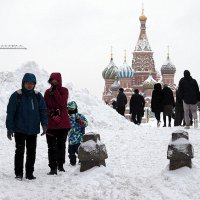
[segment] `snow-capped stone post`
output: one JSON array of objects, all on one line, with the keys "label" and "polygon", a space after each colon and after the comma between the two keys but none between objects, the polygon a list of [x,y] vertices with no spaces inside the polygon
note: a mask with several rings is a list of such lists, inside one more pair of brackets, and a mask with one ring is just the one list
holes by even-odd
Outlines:
[{"label": "snow-capped stone post", "polygon": [[99,166],[102,165],[106,166],[105,159],[108,158],[106,149],[105,144],[101,143],[100,140],[100,135],[92,132],[88,133],[83,136],[83,141],[79,147],[78,152],[78,157],[80,161],[81,164],[80,171],[81,172],[85,171],[95,166]]},{"label": "snow-capped stone post", "polygon": [[168,146],[167,157],[170,161],[169,170],[174,170],[182,167],[187,166],[191,169],[192,165],[191,159],[193,158],[193,148],[189,141],[189,137],[188,132],[186,132],[182,130],[178,130],[172,133],[172,139],[169,144]]}]

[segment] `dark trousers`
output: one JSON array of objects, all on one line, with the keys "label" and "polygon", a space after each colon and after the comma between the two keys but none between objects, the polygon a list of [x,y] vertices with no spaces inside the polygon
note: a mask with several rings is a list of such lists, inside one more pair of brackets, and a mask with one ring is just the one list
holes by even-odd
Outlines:
[{"label": "dark trousers", "polygon": [[162,112],[154,112],[155,116],[155,118],[158,119],[156,120],[160,122],[160,113]]},{"label": "dark trousers", "polygon": [[15,169],[15,175],[18,176],[23,176],[23,166],[24,160],[25,144],[26,146],[26,165],[25,163],[26,174],[32,174],[34,170],[34,167],[36,155],[37,136],[38,135],[27,135],[19,133],[15,133],[15,142],[16,146],[14,163]]},{"label": "dark trousers", "polygon": [[52,169],[57,169],[58,166],[62,166],[65,162],[66,145],[67,131],[66,132],[62,132],[48,133],[46,135],[48,147],[48,151],[49,167]]},{"label": "dark trousers", "polygon": [[141,125],[141,118],[142,120],[141,113],[137,113],[135,112],[133,113],[132,114],[132,120],[134,123],[139,125],[140,123]]},{"label": "dark trousers", "polygon": [[123,107],[118,107],[117,110],[118,113],[124,116],[125,112],[125,106]]},{"label": "dark trousers", "polygon": [[68,150],[70,162],[70,164],[75,165],[76,163],[76,154],[78,154],[78,147],[80,146],[80,142],[79,144],[69,145],[68,146]]}]

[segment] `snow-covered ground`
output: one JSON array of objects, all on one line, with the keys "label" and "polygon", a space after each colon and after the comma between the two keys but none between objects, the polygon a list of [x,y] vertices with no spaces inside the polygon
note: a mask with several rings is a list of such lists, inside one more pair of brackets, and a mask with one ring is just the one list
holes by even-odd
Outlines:
[{"label": "snow-covered ground", "polygon": [[19,88],[21,84],[21,78],[25,72],[34,72],[38,79],[38,89],[43,93],[48,86],[47,82],[48,78],[48,73],[40,69],[33,63],[29,63],[14,72],[0,72],[0,79],[1,86],[0,93],[0,129],[1,133],[0,148],[0,200],[41,200],[75,200],[79,199],[86,200],[152,200],[200,200],[200,147],[199,143],[200,139],[200,128],[196,129],[192,128],[188,130],[190,142],[192,143],[194,150],[193,169],[183,168],[173,171],[168,171],[167,148],[171,138],[171,133],[183,127],[157,128],[155,121],[139,126],[134,125],[130,122],[119,115],[112,109],[96,98],[90,95],[86,89],[78,89],[71,83],[63,84],[69,89],[70,99],[77,101],[79,108],[79,112],[84,114],[88,119],[90,124],[86,131],[87,132],[93,131],[99,133],[101,137],[101,142],[105,143],[109,157],[106,161],[106,167],[96,167],[84,172],[80,172],[80,164],[73,167],[69,165],[69,161],[66,154],[65,173],[60,173],[56,176],[48,176],[46,172],[49,172],[47,152],[47,146],[45,137],[38,135],[37,157],[35,165],[35,170],[34,174],[38,179],[31,181],[25,179],[18,181],[14,179],[14,172],[13,165],[15,145],[13,140],[9,141],[6,136],[5,119],[6,113],[6,106],[11,93]]}]

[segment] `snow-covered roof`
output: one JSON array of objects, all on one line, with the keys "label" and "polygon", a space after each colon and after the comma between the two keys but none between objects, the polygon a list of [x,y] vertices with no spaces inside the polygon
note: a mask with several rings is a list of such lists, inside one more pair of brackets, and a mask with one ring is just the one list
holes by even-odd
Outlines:
[{"label": "snow-covered roof", "polygon": [[157,82],[152,76],[151,73],[148,78],[143,82],[143,88],[148,89],[153,89],[154,88],[154,84],[158,83]]},{"label": "snow-covered roof", "polygon": [[168,55],[167,58],[167,59],[164,63],[161,68],[161,73],[164,74],[174,74],[176,71],[176,67],[175,66],[171,61]]}]

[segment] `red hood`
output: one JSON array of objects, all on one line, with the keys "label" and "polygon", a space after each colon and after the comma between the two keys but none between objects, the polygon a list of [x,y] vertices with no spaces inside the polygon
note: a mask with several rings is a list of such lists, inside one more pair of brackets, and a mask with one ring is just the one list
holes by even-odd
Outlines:
[{"label": "red hood", "polygon": [[60,73],[53,73],[50,75],[50,79],[54,79],[58,81],[58,86],[61,87],[62,87],[62,78]]}]

